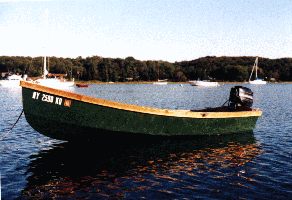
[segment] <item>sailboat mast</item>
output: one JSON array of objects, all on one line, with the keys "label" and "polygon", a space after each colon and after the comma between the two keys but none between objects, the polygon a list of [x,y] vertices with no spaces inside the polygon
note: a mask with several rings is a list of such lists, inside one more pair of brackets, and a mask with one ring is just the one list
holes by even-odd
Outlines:
[{"label": "sailboat mast", "polygon": [[158,82],[159,80],[159,63],[158,65]]},{"label": "sailboat mast", "polygon": [[254,66],[253,66],[251,74],[248,81],[250,82],[250,81],[252,77],[255,65],[255,64],[254,62]]},{"label": "sailboat mast", "polygon": [[257,72],[258,60],[258,56],[256,59],[256,80],[257,78]]},{"label": "sailboat mast", "polygon": [[[48,31],[47,29],[48,25],[48,8],[46,8],[45,11],[45,27],[44,25],[45,29],[45,32],[47,35]],[[43,74],[45,80],[46,78],[47,73],[46,66],[46,56],[44,56],[44,65]],[[47,40],[45,40],[45,46],[47,45],[46,42],[47,44]],[[46,54],[46,51],[43,53]],[[45,51],[45,47],[44,48]]]},{"label": "sailboat mast", "polygon": [[48,71],[47,69],[48,73],[50,68],[49,63],[49,55],[48,58]]},{"label": "sailboat mast", "polygon": [[46,78],[46,56],[44,56],[44,65],[43,74],[45,80]]}]

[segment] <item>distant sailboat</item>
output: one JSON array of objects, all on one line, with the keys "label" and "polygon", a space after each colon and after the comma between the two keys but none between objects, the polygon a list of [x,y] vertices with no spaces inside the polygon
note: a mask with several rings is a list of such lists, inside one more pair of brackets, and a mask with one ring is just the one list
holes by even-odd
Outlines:
[{"label": "distant sailboat", "polygon": [[158,68],[158,81],[153,83],[155,85],[167,85],[167,82],[164,80],[159,80],[159,65]]},{"label": "distant sailboat", "polygon": [[203,86],[207,87],[214,86],[219,86],[219,83],[215,81],[213,81],[213,78],[208,76],[207,78],[210,80],[200,80],[199,77],[196,81],[194,80],[190,80],[189,83],[191,86]]},{"label": "distant sailboat", "polygon": [[[257,76],[257,71],[258,61],[258,57],[257,57],[254,64],[251,74],[249,79],[249,83],[252,84],[266,84],[266,81],[261,80],[263,79],[258,79]],[[255,67],[256,69],[256,79],[255,80],[251,80],[252,75],[254,70]]]},{"label": "distant sailboat", "polygon": [[46,75],[48,75],[48,72],[46,68],[46,56],[44,56],[44,63],[43,74],[43,78],[35,80],[35,83],[40,85],[57,89],[66,88],[74,85],[74,81],[67,81],[62,79],[54,78],[46,78]]},{"label": "distant sailboat", "polygon": [[[49,75],[49,73],[46,66],[46,56],[44,56],[43,74],[43,77],[34,81],[36,84],[52,88],[59,89],[66,88],[74,85],[74,81],[69,81],[62,79],[58,78],[57,79],[55,75],[55,78],[47,78],[47,75]],[[48,27],[48,8],[46,8],[45,13],[45,27]]]},{"label": "distant sailboat", "polygon": [[196,81],[189,81],[190,85],[193,86],[207,86],[205,87],[214,86],[219,86],[218,82],[214,82],[204,81],[198,80]]},{"label": "distant sailboat", "polygon": [[167,82],[166,82],[162,80],[158,80],[158,82],[155,82],[152,84],[157,85],[167,85]]}]

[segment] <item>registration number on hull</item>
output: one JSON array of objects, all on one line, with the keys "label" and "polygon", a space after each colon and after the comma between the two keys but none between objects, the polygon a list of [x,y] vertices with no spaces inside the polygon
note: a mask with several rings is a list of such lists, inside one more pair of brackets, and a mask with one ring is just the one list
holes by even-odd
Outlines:
[{"label": "registration number on hull", "polygon": [[[54,97],[56,96],[46,94],[42,94],[38,92],[33,92],[32,97],[32,99],[37,99],[35,100],[42,99],[40,100],[45,102],[52,103],[59,105],[62,105],[63,99],[64,98],[58,97]],[[71,105],[71,100],[64,99],[64,106],[70,107]]]}]

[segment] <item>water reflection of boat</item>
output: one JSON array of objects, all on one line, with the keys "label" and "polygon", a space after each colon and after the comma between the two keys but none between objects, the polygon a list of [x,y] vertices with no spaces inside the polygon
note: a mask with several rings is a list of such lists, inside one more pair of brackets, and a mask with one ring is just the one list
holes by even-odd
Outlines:
[{"label": "water reflection of boat", "polygon": [[[249,162],[261,152],[257,147],[253,132],[246,133],[215,136],[195,136],[186,140],[169,139],[153,140],[140,140],[137,144],[130,141],[114,141],[108,140],[107,142],[77,143],[65,143],[59,144],[48,150],[43,150],[37,155],[32,155],[27,174],[29,174],[27,186],[23,191],[23,197],[28,197],[50,198],[57,197],[68,198],[93,197],[90,195],[95,194],[96,198],[103,197],[110,195],[124,197],[129,193],[147,189],[152,185],[151,180],[142,178],[143,174],[150,174],[155,178],[167,180],[177,176],[178,172],[186,175],[200,170],[196,176],[199,176],[203,170],[214,175],[214,171],[209,171],[216,165],[216,170],[221,165],[225,169],[229,168]],[[198,181],[201,177],[197,177]]]},{"label": "water reflection of boat", "polygon": [[[50,88],[22,81],[21,81],[23,101],[23,107],[26,119],[31,126],[38,132],[55,139],[67,140],[82,139],[90,137],[103,137],[102,131],[107,130],[112,131],[112,137],[130,138],[134,136],[142,137],[146,135],[167,136],[211,135],[226,134],[250,131],[254,129],[257,120],[262,112],[256,109],[251,108],[252,103],[245,104],[241,99],[247,99],[252,102],[252,96],[244,92],[244,88],[240,88],[236,95],[243,95],[232,98],[231,105],[214,108],[210,108],[199,110],[171,110],[152,108],[133,105],[105,100],[86,96]],[[120,133],[127,132],[127,135]]]}]

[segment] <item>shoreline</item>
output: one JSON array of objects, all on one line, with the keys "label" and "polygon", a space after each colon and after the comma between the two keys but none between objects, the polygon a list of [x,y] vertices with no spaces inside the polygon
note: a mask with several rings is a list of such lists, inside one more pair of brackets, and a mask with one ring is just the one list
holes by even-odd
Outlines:
[{"label": "shoreline", "polygon": [[[113,83],[108,82],[96,81],[74,81],[75,84],[152,84],[157,81],[135,81],[119,82],[111,82]],[[220,84],[244,84],[249,82],[217,82]],[[189,82],[166,82],[169,84],[189,84]],[[292,83],[292,82],[287,81],[289,82],[268,82],[268,84],[271,83]]]},{"label": "shoreline", "polygon": [[[74,81],[75,84],[152,84],[157,81],[135,81],[119,82],[110,82],[94,81]],[[220,84],[232,84],[236,83],[241,84],[246,82],[217,82]],[[189,84],[189,82],[167,82],[167,84]]]}]

